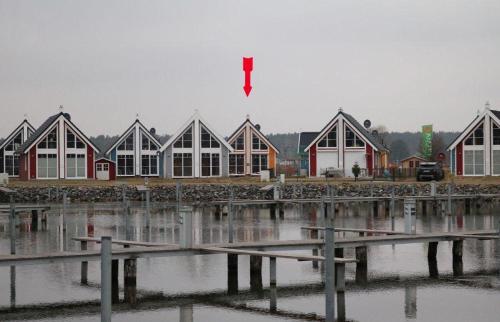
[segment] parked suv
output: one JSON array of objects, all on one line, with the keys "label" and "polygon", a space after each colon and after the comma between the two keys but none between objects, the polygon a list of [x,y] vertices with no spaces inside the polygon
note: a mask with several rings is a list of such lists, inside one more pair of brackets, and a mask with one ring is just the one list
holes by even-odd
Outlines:
[{"label": "parked suv", "polygon": [[440,165],[436,162],[421,162],[418,168],[416,176],[417,180],[417,181],[428,180],[436,180],[438,181],[444,178],[444,173]]}]

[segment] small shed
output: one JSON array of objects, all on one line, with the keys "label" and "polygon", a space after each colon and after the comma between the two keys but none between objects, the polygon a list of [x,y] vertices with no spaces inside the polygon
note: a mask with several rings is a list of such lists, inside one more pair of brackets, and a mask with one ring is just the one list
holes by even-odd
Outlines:
[{"label": "small shed", "polygon": [[412,169],[417,168],[419,167],[421,162],[425,162],[429,161],[422,156],[418,154],[414,154],[405,158],[400,161],[401,167],[401,168],[406,169]]},{"label": "small shed", "polygon": [[116,180],[116,163],[113,161],[104,157],[100,157],[102,158],[98,158],[95,162],[95,167],[96,179],[99,180]]}]

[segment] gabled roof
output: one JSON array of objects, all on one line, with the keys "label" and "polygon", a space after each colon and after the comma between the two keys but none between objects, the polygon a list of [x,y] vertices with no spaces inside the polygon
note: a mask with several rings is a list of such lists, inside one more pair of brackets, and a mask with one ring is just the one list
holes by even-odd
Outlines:
[{"label": "gabled roof", "polygon": [[310,143],[303,151],[308,151],[311,147],[314,144],[323,137],[326,133],[337,120],[340,115],[342,115],[346,121],[350,124],[353,129],[363,136],[365,140],[377,150],[389,150],[384,146],[369,132],[352,116],[340,110],[336,115],[319,133]]},{"label": "gabled roof", "polygon": [[463,141],[468,134],[482,122],[487,114],[489,114],[492,119],[499,125],[500,125],[500,111],[492,110],[488,108],[486,108],[482,113],[476,116],[458,136],[450,143],[446,149],[447,150],[451,150],[456,147],[457,144]]},{"label": "gabled roof", "polygon": [[231,134],[227,140],[228,144],[230,142],[238,136],[245,125],[248,123],[255,132],[259,135],[260,139],[264,140],[267,145],[271,147],[279,154],[280,152],[278,148],[253,124],[249,118],[248,116],[247,119]]},{"label": "gabled roof", "polygon": [[96,151],[99,152],[99,148],[77,127],[72,123],[70,114],[61,112],[51,116],[37,129],[35,131],[21,146],[18,151],[21,153],[24,153],[32,147],[36,143],[38,139],[46,134],[54,124],[61,116],[65,118],[66,121],[74,131],[76,131],[79,136],[89,145]]},{"label": "gabled roof", "polygon": [[401,162],[406,161],[406,160],[414,158],[419,159],[423,161],[429,161],[426,158],[421,155],[417,153],[413,154],[399,161]]},{"label": "gabled roof", "polygon": [[166,143],[161,147],[160,152],[164,151],[179,138],[180,135],[184,133],[184,132],[190,125],[196,121],[201,122],[222,144],[227,147],[231,153],[234,149],[229,144],[223,137],[213,130],[211,126],[202,118],[198,111],[195,112],[174,135],[172,135]]},{"label": "gabled roof", "polygon": [[134,128],[136,124],[138,124],[141,130],[146,134],[148,138],[154,142],[159,147],[161,147],[161,144],[157,138],[153,136],[150,132],[142,123],[139,119],[136,119],[128,129],[119,137],[115,141],[106,151],[105,154],[109,154],[121,141],[127,137]]},{"label": "gabled roof", "polygon": [[306,147],[317,137],[320,132],[301,132],[300,134],[299,132],[298,147],[297,151],[299,154],[303,152]]},{"label": "gabled roof", "polygon": [[13,139],[16,134],[23,128],[24,124],[26,124],[30,130],[34,132],[35,130],[35,129],[25,118],[9,135],[0,145],[0,150],[3,149],[8,142]]}]

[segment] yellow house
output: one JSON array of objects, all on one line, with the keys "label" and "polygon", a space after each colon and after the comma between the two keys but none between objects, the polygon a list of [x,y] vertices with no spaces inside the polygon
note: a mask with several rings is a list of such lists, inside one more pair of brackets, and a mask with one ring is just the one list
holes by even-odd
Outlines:
[{"label": "yellow house", "polygon": [[232,147],[234,151],[229,153],[229,175],[233,176],[252,175],[259,175],[262,170],[269,170],[275,174],[277,154],[280,152],[265,135],[260,130],[260,126],[253,124],[248,117],[227,140]]}]

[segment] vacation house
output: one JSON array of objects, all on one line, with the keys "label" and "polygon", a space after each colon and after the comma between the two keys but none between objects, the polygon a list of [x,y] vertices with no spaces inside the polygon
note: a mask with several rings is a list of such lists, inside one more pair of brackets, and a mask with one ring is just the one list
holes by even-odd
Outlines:
[{"label": "vacation house", "polygon": [[10,177],[19,177],[19,156],[15,152],[28,138],[35,130],[33,126],[25,119],[25,120],[10,133],[0,146],[0,173],[6,173]]}]

